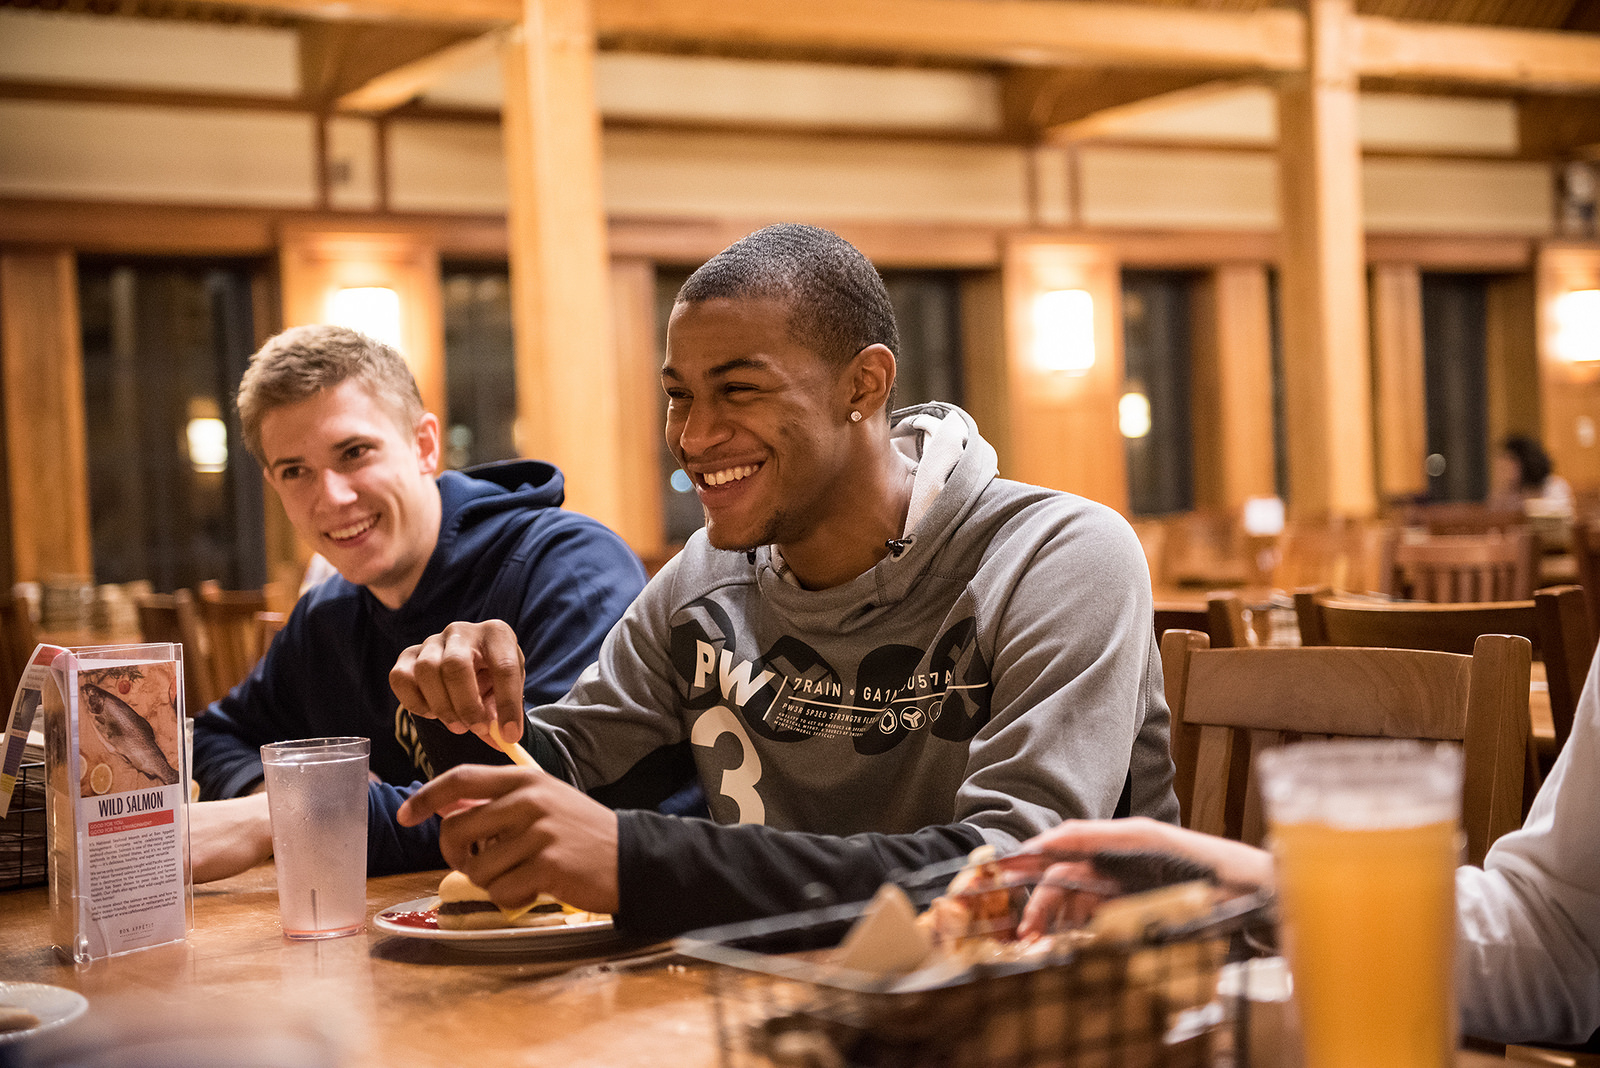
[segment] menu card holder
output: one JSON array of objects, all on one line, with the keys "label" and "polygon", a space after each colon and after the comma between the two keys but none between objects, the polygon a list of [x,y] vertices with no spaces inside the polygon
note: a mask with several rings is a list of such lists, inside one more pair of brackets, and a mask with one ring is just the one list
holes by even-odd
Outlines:
[{"label": "menu card holder", "polygon": [[52,942],[61,958],[78,964],[185,939],[192,926],[192,886],[188,863],[187,810],[189,770],[185,751],[181,646],[170,643],[64,649],[41,645],[31,659],[20,688],[35,691],[44,714]]}]

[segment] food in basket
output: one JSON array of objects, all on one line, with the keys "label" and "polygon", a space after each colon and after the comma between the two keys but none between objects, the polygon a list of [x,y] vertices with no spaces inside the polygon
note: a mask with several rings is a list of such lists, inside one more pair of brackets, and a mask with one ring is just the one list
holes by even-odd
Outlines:
[{"label": "food in basket", "polygon": [[582,923],[604,917],[572,908],[547,894],[542,894],[530,905],[515,909],[502,909],[491,900],[488,893],[459,871],[452,871],[445,876],[439,887],[440,904],[437,910],[437,923],[441,930],[483,930],[510,927],[538,927]]}]

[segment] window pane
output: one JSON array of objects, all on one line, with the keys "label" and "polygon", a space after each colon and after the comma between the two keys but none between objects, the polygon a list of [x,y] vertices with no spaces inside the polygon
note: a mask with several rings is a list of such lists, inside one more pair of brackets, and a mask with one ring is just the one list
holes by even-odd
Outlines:
[{"label": "window pane", "polygon": [[79,267],[92,540],[97,581],[115,583],[147,578],[163,592],[212,578],[231,588],[259,587],[265,580],[262,484],[258,466],[244,449],[233,405],[237,384],[255,344],[251,297],[253,265],[186,260],[83,260]]},{"label": "window pane", "polygon": [[518,455],[514,434],[516,396],[509,274],[505,264],[458,264],[445,266],[442,277],[445,329],[445,353],[448,420],[445,436],[445,460],[447,467],[459,469],[486,462],[513,458]]},{"label": "window pane", "polygon": [[1136,515],[1154,515],[1191,510],[1194,502],[1191,421],[1190,372],[1192,362],[1190,304],[1196,276],[1188,272],[1124,271],[1122,275],[1126,393],[1145,397],[1148,403],[1148,432],[1139,437],[1125,437],[1131,511]]}]

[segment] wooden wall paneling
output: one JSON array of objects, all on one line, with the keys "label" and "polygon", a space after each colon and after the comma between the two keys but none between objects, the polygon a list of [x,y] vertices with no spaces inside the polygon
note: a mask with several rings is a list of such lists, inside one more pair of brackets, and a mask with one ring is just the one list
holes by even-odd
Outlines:
[{"label": "wooden wall paneling", "polygon": [[657,349],[655,311],[655,269],[648,260],[629,258],[612,260],[611,279],[619,377],[618,390],[622,500],[627,510],[620,514],[614,529],[646,560],[663,559],[667,552],[663,512],[661,455],[664,421],[659,373],[661,359]]},{"label": "wooden wall paneling", "polygon": [[[1118,403],[1123,387],[1119,265],[1107,249],[1093,245],[1076,245],[1023,237],[1007,245],[1003,269],[1003,287],[1006,315],[1007,367],[1011,468],[1007,477],[1080,494],[1125,512],[1129,505],[1124,445],[1118,429]],[[1096,357],[1093,367],[1085,374],[1041,370],[1033,363],[1032,301],[1041,293],[1060,289],[1085,289],[1092,295]]]},{"label": "wooden wall paneling", "polygon": [[1544,442],[1555,467],[1579,491],[1600,489],[1600,381],[1600,361],[1573,362],[1561,357],[1556,348],[1555,303],[1560,296],[1570,291],[1600,288],[1600,244],[1553,243],[1542,248],[1538,257],[1537,284],[1540,397],[1544,422]]},{"label": "wooden wall paneling", "polygon": [[81,343],[75,259],[69,250],[0,250],[0,381],[3,385],[4,446],[11,555],[6,563],[10,581],[44,581],[54,575],[93,577]]},{"label": "wooden wall paneling", "polygon": [[1279,147],[1280,205],[1284,255],[1281,264],[1285,410],[1288,432],[1289,508],[1295,516],[1372,515],[1376,506],[1372,442],[1360,148],[1357,124],[1357,79],[1350,63],[1348,41],[1354,16],[1350,0],[1308,0],[1308,71],[1283,76],[1279,83]]},{"label": "wooden wall paneling", "polygon": [[618,392],[621,370],[613,338],[606,219],[602,201],[600,120],[594,93],[592,20],[587,0],[526,0],[521,32],[509,38],[503,58],[506,103],[503,113],[509,198],[508,225],[517,376],[518,450],[556,463],[566,474],[567,506],[614,526],[626,526],[622,415]]},{"label": "wooden wall paneling", "polygon": [[1195,498],[1196,507],[1236,512],[1248,498],[1275,494],[1270,315],[1266,264],[1222,264],[1203,278],[1194,301],[1193,357],[1191,380]]},{"label": "wooden wall paneling", "polygon": [[1488,289],[1486,370],[1487,374],[1487,437],[1491,455],[1505,437],[1511,434],[1524,434],[1540,440],[1543,436],[1536,320],[1536,289],[1532,270],[1491,279]]},{"label": "wooden wall paneling", "polygon": [[1386,501],[1426,490],[1425,458],[1427,437],[1420,273],[1415,264],[1379,263],[1371,270],[1372,354],[1379,494]]},{"label": "wooden wall paneling", "polygon": [[994,446],[999,456],[1000,471],[1009,473],[1012,468],[1012,455],[1007,383],[1006,319],[1001,272],[997,269],[964,274],[960,287],[960,314],[963,385],[963,406],[972,415],[984,437]]}]

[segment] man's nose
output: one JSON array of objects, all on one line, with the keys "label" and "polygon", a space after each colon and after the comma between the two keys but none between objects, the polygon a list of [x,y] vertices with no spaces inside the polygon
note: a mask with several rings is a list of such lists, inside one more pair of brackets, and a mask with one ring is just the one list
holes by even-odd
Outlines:
[{"label": "man's nose", "polygon": [[331,470],[324,473],[321,479],[321,495],[325,503],[332,505],[343,505],[353,502],[357,497],[350,479],[340,472]]},{"label": "man's nose", "polygon": [[677,443],[685,456],[694,456],[727,439],[729,430],[716,405],[707,403],[689,405],[676,430]]}]

